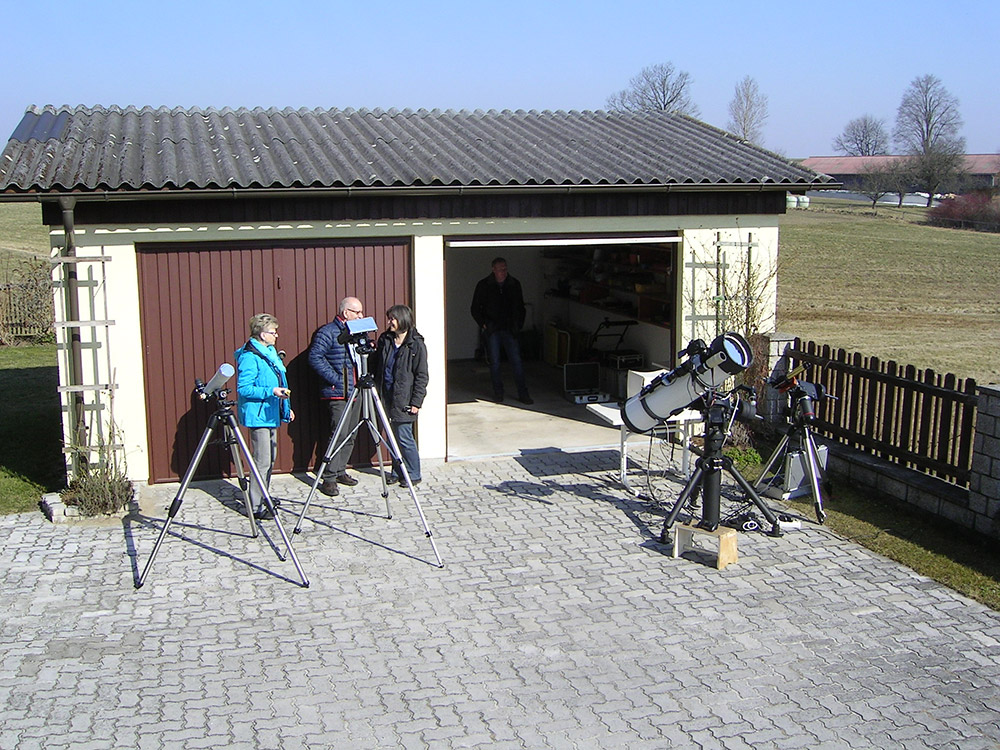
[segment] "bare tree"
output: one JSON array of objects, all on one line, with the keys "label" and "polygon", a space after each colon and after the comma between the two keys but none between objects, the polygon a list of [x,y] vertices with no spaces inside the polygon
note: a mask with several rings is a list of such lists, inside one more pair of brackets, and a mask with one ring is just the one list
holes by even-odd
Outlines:
[{"label": "bare tree", "polygon": [[883,120],[878,119],[871,115],[866,114],[848,122],[841,134],[837,136],[833,142],[833,148],[849,156],[870,156],[887,154],[889,149],[889,136]]},{"label": "bare tree", "polygon": [[877,202],[889,193],[893,192],[891,178],[892,165],[883,163],[874,163],[862,167],[860,171],[860,192],[872,201],[873,211],[877,211]]},{"label": "bare tree", "polygon": [[949,93],[938,78],[931,74],[914,79],[905,93],[898,108],[894,135],[898,149],[904,153],[917,154],[946,150],[961,153],[964,149],[964,140],[958,135],[963,123],[958,108],[958,99]]},{"label": "bare tree", "polygon": [[911,161],[914,180],[919,187],[928,193],[927,204],[929,208],[932,204],[934,195],[941,192],[954,192],[960,190],[967,175],[964,166],[964,155],[959,152],[946,151],[942,149],[914,155]]},{"label": "bare tree", "polygon": [[687,72],[676,70],[673,64],[669,62],[645,67],[629,83],[629,87],[609,96],[606,105],[609,110],[629,112],[656,111],[676,112],[696,117],[701,113],[690,97],[689,90],[691,83],[691,77]]},{"label": "bare tree", "polygon": [[930,74],[914,79],[906,91],[898,108],[894,137],[899,149],[914,156],[914,169],[917,185],[928,193],[927,206],[932,204],[934,194],[940,186],[959,179],[962,173],[965,140],[958,134],[963,123],[958,108],[958,99],[949,93],[938,78]]},{"label": "bare tree", "polygon": [[884,176],[890,192],[898,195],[897,207],[902,207],[906,194],[911,191],[915,181],[914,167],[912,158],[902,158],[893,160]]},{"label": "bare tree", "polygon": [[760,92],[758,85],[752,77],[747,76],[737,84],[733,98],[729,104],[729,114],[730,118],[727,128],[742,139],[761,146],[763,133],[763,126],[768,118],[768,97]]}]

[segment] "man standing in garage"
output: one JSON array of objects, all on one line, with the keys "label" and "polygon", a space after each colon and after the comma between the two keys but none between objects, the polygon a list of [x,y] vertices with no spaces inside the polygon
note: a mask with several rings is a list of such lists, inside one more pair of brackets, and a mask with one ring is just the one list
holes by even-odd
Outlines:
[{"label": "man standing in garage", "polygon": [[518,400],[525,404],[532,404],[526,384],[520,349],[519,335],[524,324],[526,312],[520,281],[508,274],[506,259],[497,256],[492,262],[492,273],[477,283],[471,307],[471,314],[478,324],[485,343],[488,358],[495,401],[499,403],[504,400],[504,388],[500,365],[501,347],[511,365],[518,394]]}]

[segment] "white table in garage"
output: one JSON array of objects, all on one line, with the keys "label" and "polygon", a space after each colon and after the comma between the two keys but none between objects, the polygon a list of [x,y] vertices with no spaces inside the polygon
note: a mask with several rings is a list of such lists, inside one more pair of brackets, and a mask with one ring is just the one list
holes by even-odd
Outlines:
[{"label": "white table in garage", "polygon": [[[627,491],[634,495],[639,493],[630,486],[628,479],[628,437],[633,434],[622,419],[620,408],[615,404],[595,404],[587,404],[588,410],[610,424],[620,428],[620,456],[619,479]],[[657,430],[665,430],[667,436],[674,434],[678,435],[682,446],[682,473],[685,477],[689,474],[690,458],[690,451],[688,446],[690,425],[702,421],[702,414],[696,410],[686,409],[666,420]],[[629,371],[627,378],[627,393],[629,398],[664,370],[648,372]]]}]

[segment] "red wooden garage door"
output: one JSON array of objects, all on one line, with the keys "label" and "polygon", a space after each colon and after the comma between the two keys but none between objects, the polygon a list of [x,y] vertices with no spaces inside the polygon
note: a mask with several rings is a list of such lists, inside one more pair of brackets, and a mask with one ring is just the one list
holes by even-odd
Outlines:
[{"label": "red wooden garage door", "polygon": [[[248,338],[248,320],[254,313],[270,312],[280,320],[278,348],[285,351],[296,421],[280,431],[276,472],[314,468],[317,446],[324,449],[328,438],[325,407],[318,400],[319,382],[308,366],[307,352],[314,330],[334,318],[340,298],[357,295],[382,328],[385,309],[394,304],[410,304],[410,248],[406,240],[312,244],[250,245],[244,243],[148,244],[137,247],[149,453],[151,482],[174,481],[185,472],[211,413],[210,406],[191,397],[196,377],[206,381],[224,361],[234,365],[234,352]],[[210,445],[199,466],[198,479],[231,475],[228,450]],[[373,454],[373,444],[360,433],[352,463],[367,464]]]}]

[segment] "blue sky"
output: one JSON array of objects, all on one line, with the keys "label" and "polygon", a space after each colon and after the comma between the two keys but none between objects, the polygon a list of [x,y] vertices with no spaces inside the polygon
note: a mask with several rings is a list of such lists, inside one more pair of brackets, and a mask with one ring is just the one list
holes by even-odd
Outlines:
[{"label": "blue sky", "polygon": [[29,104],[237,107],[524,109],[599,109],[644,66],[669,61],[693,77],[692,96],[706,122],[725,128],[735,85],[750,74],[770,101],[763,145],[789,157],[832,154],[831,142],[849,120],[867,113],[883,119],[891,130],[902,94],[915,77],[933,73],[960,102],[968,153],[1000,152],[1000,60],[997,56],[1000,3],[971,0],[960,2],[728,2],[644,2],[640,0],[459,2],[256,0],[35,2],[0,0],[8,72],[0,92],[0,135],[6,141]]}]

